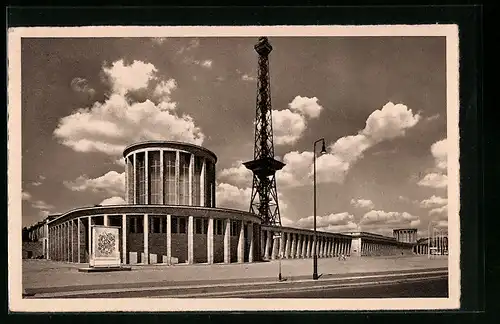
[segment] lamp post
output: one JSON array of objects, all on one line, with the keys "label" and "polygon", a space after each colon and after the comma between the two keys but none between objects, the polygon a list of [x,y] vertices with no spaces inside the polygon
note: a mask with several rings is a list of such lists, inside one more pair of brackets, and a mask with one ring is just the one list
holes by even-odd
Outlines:
[{"label": "lamp post", "polygon": [[320,153],[322,154],[326,153],[325,143],[324,138],[322,138],[314,142],[313,147],[313,204],[313,213],[314,225],[313,246],[314,244],[313,253],[313,280],[318,280],[318,267],[317,262],[318,264],[317,251],[317,243],[316,222],[316,218],[317,214],[316,209],[316,144],[322,141],[322,148]]}]

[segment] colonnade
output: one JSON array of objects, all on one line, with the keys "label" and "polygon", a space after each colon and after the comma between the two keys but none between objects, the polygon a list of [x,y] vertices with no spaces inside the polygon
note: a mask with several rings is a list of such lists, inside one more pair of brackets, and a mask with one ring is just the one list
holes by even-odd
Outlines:
[{"label": "colonnade", "polygon": [[[141,255],[141,264],[159,263],[159,260],[170,265],[174,257],[174,250],[180,253],[172,244],[172,238],[186,240],[187,246],[187,257],[185,261],[189,264],[196,263],[196,259],[204,259],[209,264],[215,263],[219,260],[224,263],[239,262],[237,263],[252,262],[258,257],[253,253],[256,248],[254,236],[257,224],[247,220],[241,220],[229,218],[198,217],[192,216],[180,217],[169,215],[153,215],[149,214],[137,215],[124,214],[120,215],[96,215],[79,217],[49,227],[49,251],[48,256],[51,260],[82,263],[89,262],[89,255],[92,250],[91,229],[92,225],[117,226],[116,220],[120,219],[120,244],[121,260],[123,264],[134,264],[138,262],[138,256]],[[130,217],[142,217],[141,233],[130,233]],[[164,246],[152,246],[150,235],[161,235],[166,239]],[[143,242],[134,247],[135,243],[127,244],[127,240],[133,236],[134,240],[138,235],[142,235]],[[152,223],[152,217],[161,219],[159,225],[164,231],[155,232]],[[185,229],[179,230],[178,222],[173,222],[173,218],[186,220]],[[205,250],[200,252],[199,244],[203,241],[206,246]],[[96,224],[95,219],[103,217],[102,224]],[[218,244],[217,237],[222,237],[223,244]],[[201,220],[201,228],[195,221]],[[159,255],[154,250],[165,252]],[[198,239],[201,234],[206,239]],[[109,224],[112,218],[115,224]]]},{"label": "colonnade", "polygon": [[[267,228],[261,230],[261,254],[265,260],[280,258],[280,256],[285,259],[302,258],[312,258],[314,249],[314,238],[313,234],[296,232],[292,232],[288,229],[282,232],[277,229]],[[351,239],[347,237],[336,236],[335,234],[330,234],[322,232],[317,233],[317,257],[322,258],[335,257],[341,255],[350,255],[350,249]],[[274,239],[275,235],[278,238]]]},{"label": "colonnade", "polygon": [[396,239],[397,241],[402,242],[412,243],[417,241],[417,229],[398,229],[393,231],[393,235]]}]

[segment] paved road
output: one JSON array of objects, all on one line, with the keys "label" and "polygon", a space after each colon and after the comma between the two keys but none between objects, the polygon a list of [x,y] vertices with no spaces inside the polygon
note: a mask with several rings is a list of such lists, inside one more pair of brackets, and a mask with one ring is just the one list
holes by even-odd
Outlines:
[{"label": "paved road", "polygon": [[388,283],[355,287],[335,288],[330,288],[310,290],[294,291],[289,292],[285,291],[277,292],[247,293],[243,295],[224,296],[226,297],[265,298],[427,298],[448,298],[448,280],[446,277],[437,279],[429,279],[418,281],[403,283]]}]

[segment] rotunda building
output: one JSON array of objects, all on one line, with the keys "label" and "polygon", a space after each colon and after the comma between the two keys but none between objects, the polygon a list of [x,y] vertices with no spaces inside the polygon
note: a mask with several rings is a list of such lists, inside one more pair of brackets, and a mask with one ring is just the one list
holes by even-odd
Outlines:
[{"label": "rotunda building", "polygon": [[92,225],[100,225],[119,227],[120,233],[119,245],[122,264],[187,263],[217,263],[250,262],[260,260],[260,217],[251,213],[232,209],[216,208],[215,196],[216,155],[208,149],[193,144],[168,141],[148,141],[133,144],[125,148],[123,154],[125,161],[125,198],[126,204],[122,205],[84,207],[72,210],[59,216],[49,222],[49,257],[54,260],[89,263],[92,255]]}]

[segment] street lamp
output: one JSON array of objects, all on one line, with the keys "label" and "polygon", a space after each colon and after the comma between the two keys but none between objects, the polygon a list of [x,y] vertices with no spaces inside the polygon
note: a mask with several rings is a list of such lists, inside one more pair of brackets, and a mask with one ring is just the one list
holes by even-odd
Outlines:
[{"label": "street lamp", "polygon": [[318,263],[317,252],[317,243],[316,222],[316,218],[317,214],[316,209],[316,144],[322,141],[322,146],[320,154],[326,153],[325,143],[324,138],[322,138],[314,142],[313,147],[313,196],[314,194],[313,202],[313,206],[314,231],[313,242],[314,246],[313,251],[313,280],[318,280],[318,268],[317,261]]}]

